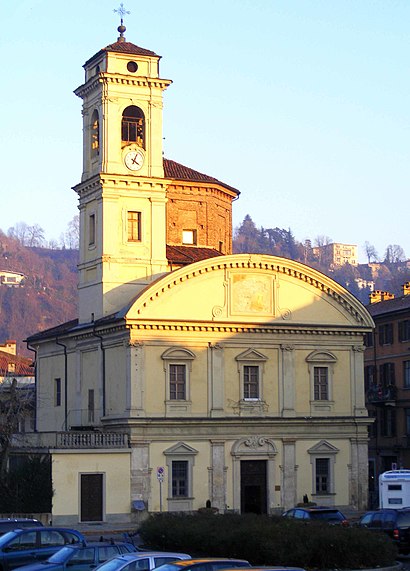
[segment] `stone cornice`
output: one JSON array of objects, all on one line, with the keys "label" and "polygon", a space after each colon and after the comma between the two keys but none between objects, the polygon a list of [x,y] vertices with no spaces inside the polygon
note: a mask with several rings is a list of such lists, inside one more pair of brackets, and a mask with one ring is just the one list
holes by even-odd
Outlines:
[{"label": "stone cornice", "polygon": [[164,192],[168,182],[164,179],[146,177],[137,177],[129,175],[99,173],[99,174],[84,181],[71,188],[82,198],[88,196],[103,188],[105,190],[107,186],[114,188],[118,186],[121,186],[129,191],[143,189],[151,193],[154,192]]},{"label": "stone cornice", "polygon": [[127,326],[133,330],[146,331],[158,331],[204,333],[217,333],[240,334],[240,333],[259,334],[301,335],[322,336],[354,336],[363,337],[363,331],[347,327],[319,325],[315,327],[311,325],[281,323],[269,325],[234,323],[188,323],[168,322],[163,320],[156,322],[151,320],[142,322],[131,320],[127,320]]},{"label": "stone cornice", "polygon": [[112,84],[124,86],[128,85],[134,87],[141,87],[158,88],[162,90],[166,89],[172,82],[172,80],[157,78],[153,78],[142,76],[131,77],[127,75],[112,74],[100,72],[100,74],[93,77],[84,84],[78,87],[74,92],[78,97],[83,98],[97,88],[98,84],[103,84],[105,85]]}]

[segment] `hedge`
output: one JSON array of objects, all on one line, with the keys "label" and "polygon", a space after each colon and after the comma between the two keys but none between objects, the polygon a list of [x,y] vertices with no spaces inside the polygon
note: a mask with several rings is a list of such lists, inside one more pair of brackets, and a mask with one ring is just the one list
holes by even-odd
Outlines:
[{"label": "hedge", "polygon": [[319,522],[304,522],[277,517],[263,516],[252,514],[241,515],[231,514],[223,515],[201,514],[175,514],[165,513],[152,515],[142,523],[139,532],[145,546],[164,551],[174,551],[187,553],[194,557],[230,557],[246,559],[253,565],[299,566],[308,569],[353,569],[388,566],[394,564],[397,556],[397,549],[389,537],[383,534],[373,533],[363,528],[335,526]]}]

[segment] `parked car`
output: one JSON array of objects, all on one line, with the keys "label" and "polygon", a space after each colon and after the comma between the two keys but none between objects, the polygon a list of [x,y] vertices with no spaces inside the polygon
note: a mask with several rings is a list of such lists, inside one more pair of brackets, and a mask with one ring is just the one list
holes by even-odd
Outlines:
[{"label": "parked car", "polygon": [[398,509],[386,508],[365,513],[360,519],[356,525],[367,528],[372,531],[382,532],[388,535],[394,542],[397,546],[400,553],[405,554],[410,554],[410,508],[402,508]]},{"label": "parked car", "polygon": [[20,529],[30,527],[40,527],[44,525],[38,520],[31,518],[0,518],[0,536],[4,535],[6,532],[11,531],[15,529]]},{"label": "parked car", "polygon": [[248,561],[239,559],[223,558],[201,558],[199,559],[192,559],[181,561],[175,561],[171,563],[166,563],[157,568],[158,571],[216,571],[222,569],[229,569],[243,567],[249,568],[250,564]]},{"label": "parked car", "polygon": [[286,511],[282,515],[283,517],[292,518],[305,521],[320,521],[335,525],[349,526],[349,522],[342,512],[335,508],[314,506],[308,508],[296,507]]},{"label": "parked car", "polygon": [[[251,570],[252,571],[306,571],[305,569],[298,567],[276,566],[259,566],[261,567],[253,566],[249,566],[251,567],[247,567],[247,571]],[[231,569],[224,569],[224,571],[237,571],[237,569],[233,568]]]},{"label": "parked car", "polygon": [[37,562],[18,568],[19,571],[65,571],[69,569],[72,571],[89,571],[104,562],[120,554],[132,553],[138,551],[131,543],[111,541],[88,542],[85,544],[68,545],[60,549],[45,561]]},{"label": "parked car", "polygon": [[71,529],[52,527],[32,527],[34,528],[18,529],[6,533],[0,537],[0,571],[8,571],[35,561],[48,559],[52,554],[61,549],[64,545],[85,542],[84,536],[78,531]]},{"label": "parked car", "polygon": [[146,551],[146,552],[139,551],[135,553],[117,556],[106,562],[98,566],[98,571],[149,571],[167,562],[184,559],[188,560],[190,559],[190,555],[182,553]]}]

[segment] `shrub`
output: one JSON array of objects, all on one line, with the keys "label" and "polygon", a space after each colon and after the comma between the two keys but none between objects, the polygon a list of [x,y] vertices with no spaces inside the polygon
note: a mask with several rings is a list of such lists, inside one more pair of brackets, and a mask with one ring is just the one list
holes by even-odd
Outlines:
[{"label": "shrub", "polygon": [[214,515],[206,513],[190,514],[153,514],[141,524],[140,535],[147,546],[154,549],[186,552],[196,557],[205,556],[244,558],[256,565],[300,566],[309,569],[353,569],[393,565],[397,555],[396,547],[387,536],[356,527],[348,528],[313,522],[306,523],[278,517],[260,516],[254,514],[238,515],[234,514]]}]

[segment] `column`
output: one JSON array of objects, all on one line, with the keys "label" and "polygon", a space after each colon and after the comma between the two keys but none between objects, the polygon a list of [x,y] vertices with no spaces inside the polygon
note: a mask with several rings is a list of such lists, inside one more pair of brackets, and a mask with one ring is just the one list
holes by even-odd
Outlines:
[{"label": "column", "polygon": [[297,501],[296,460],[296,439],[284,438],[283,441],[282,476],[282,505],[285,510],[290,508],[296,505]]},{"label": "column", "polygon": [[225,442],[223,441],[211,440],[211,461],[212,463],[210,473],[210,494],[211,506],[218,508],[220,513],[225,512],[226,500],[226,471],[227,469],[225,465]]},{"label": "column", "polygon": [[295,353],[293,345],[281,345],[281,353],[282,357],[281,362],[281,386],[280,384],[282,395],[282,417],[296,417],[295,406],[295,387],[296,383],[295,374],[295,366],[294,357]]}]

